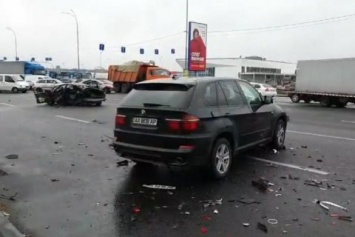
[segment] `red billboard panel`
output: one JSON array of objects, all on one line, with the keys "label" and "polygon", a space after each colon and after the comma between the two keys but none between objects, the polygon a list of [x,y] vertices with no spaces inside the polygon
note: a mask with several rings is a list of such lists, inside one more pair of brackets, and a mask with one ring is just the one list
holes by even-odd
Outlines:
[{"label": "red billboard panel", "polygon": [[207,46],[206,48],[207,42],[207,25],[205,24],[193,22],[189,22],[189,36],[188,59],[188,67],[189,71],[205,71],[206,69],[206,58]]}]

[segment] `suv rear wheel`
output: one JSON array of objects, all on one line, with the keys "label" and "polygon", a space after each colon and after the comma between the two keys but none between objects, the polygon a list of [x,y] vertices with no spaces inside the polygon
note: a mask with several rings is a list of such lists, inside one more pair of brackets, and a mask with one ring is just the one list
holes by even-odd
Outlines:
[{"label": "suv rear wheel", "polygon": [[219,138],[216,142],[213,148],[210,159],[211,159],[211,170],[214,177],[218,179],[225,178],[228,173],[232,163],[233,154],[230,143],[227,139],[223,138]]}]

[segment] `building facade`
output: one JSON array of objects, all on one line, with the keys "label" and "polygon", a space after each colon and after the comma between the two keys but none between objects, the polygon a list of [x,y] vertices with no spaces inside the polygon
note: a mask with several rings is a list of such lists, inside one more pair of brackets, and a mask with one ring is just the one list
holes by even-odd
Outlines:
[{"label": "building facade", "polygon": [[[190,76],[234,77],[236,77],[247,80],[251,82],[266,83],[275,86],[281,86],[285,84],[289,84],[293,80],[295,80],[296,63],[292,63],[266,60],[267,59],[259,57],[256,56],[241,58],[207,58],[207,67],[206,71],[202,72],[190,72]],[[185,59],[177,59],[176,61],[183,70],[185,66]]]}]

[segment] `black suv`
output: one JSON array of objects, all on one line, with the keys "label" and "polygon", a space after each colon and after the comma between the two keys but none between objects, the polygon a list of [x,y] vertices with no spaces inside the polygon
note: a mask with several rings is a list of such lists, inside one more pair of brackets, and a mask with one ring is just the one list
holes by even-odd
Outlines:
[{"label": "black suv", "polygon": [[121,102],[117,110],[114,134],[114,148],[118,155],[132,160],[138,163],[163,163],[169,166],[195,166],[206,165],[210,167],[213,175],[218,179],[226,176],[231,166],[233,157],[241,150],[253,147],[260,144],[271,143],[276,149],[283,148],[288,117],[278,105],[273,104],[272,99],[263,100],[257,90],[246,81],[233,78],[207,78],[181,78],[177,80],[168,79],[147,81],[136,84],[133,89]]}]

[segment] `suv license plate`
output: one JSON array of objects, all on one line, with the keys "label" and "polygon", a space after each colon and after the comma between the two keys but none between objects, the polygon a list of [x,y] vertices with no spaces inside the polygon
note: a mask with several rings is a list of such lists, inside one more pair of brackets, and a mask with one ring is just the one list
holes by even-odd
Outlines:
[{"label": "suv license plate", "polygon": [[138,117],[134,117],[132,120],[132,124],[136,125],[153,126],[157,126],[157,119],[153,118],[146,118]]}]

